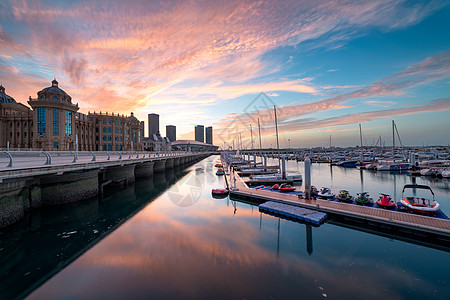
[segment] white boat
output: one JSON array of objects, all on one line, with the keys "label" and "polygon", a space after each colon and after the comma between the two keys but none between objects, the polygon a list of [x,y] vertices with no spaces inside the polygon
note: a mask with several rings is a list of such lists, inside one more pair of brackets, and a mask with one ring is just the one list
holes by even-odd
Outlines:
[{"label": "white boat", "polygon": [[[281,180],[282,178],[282,174],[278,173],[276,174],[272,174],[256,175],[252,175],[251,179],[254,180]],[[291,174],[289,173],[286,174],[286,179],[289,180],[298,181],[302,181],[302,174],[294,173]]]},{"label": "white boat", "polygon": [[335,197],[335,194],[332,193],[330,189],[326,187],[322,187],[320,191],[318,192],[317,196],[324,199],[330,199]]},{"label": "white boat", "polygon": [[444,170],[446,171],[442,171],[441,176],[444,178],[450,178],[450,170]]},{"label": "white boat", "polygon": [[400,171],[412,169],[410,163],[402,162],[395,162],[395,160],[391,161],[392,162],[386,161],[380,161],[378,165],[377,166],[377,170],[380,171]]},{"label": "white boat", "polygon": [[421,177],[422,176],[436,176],[437,174],[437,172],[435,168],[426,168],[428,169],[424,169],[420,170]]},{"label": "white boat", "polygon": [[[402,197],[400,203],[407,208],[412,211],[422,213],[434,213],[440,209],[440,205],[435,199],[434,194],[432,190],[429,186],[408,184],[403,187],[402,193]],[[432,199],[428,199],[419,197],[405,197],[403,196],[405,189],[425,189],[430,190],[433,197]]]}]

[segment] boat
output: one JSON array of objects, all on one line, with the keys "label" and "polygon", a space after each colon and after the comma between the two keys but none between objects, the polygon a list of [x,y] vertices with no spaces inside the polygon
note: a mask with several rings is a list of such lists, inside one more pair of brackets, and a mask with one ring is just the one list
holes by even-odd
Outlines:
[{"label": "boat", "polygon": [[278,190],[279,189],[279,185],[277,184],[276,184],[272,186],[272,190]]},{"label": "boat", "polygon": [[351,196],[347,190],[340,190],[340,191],[336,198],[340,201],[343,202],[351,202],[353,200],[353,196]]},{"label": "boat", "polygon": [[378,171],[398,171],[409,170],[411,169],[411,165],[410,163],[402,162],[396,162],[399,160],[393,159],[389,160],[387,160],[379,161],[377,168]]},{"label": "boat", "polygon": [[346,160],[344,161],[343,161],[336,163],[336,166],[351,168],[354,168],[359,165],[359,162],[356,160]]},{"label": "boat", "polygon": [[291,185],[284,183],[280,185],[278,189],[281,192],[291,192],[295,190],[296,188],[291,186]]},{"label": "boat", "polygon": [[316,187],[315,186],[311,186],[311,190],[310,193],[312,197],[314,197],[318,195],[318,191]]},{"label": "boat", "polygon": [[[253,180],[281,180],[282,178],[282,174],[278,173],[276,174],[272,174],[256,175],[252,175],[251,178]],[[296,173],[291,174],[287,173],[285,177],[286,180],[298,181],[302,181],[302,175],[300,174],[294,174]]]},{"label": "boat", "polygon": [[213,198],[220,199],[227,197],[229,193],[229,190],[224,188],[219,188],[217,189],[212,189],[212,194]]},{"label": "boat", "polygon": [[381,196],[379,198],[376,202],[377,205],[383,208],[392,208],[396,206],[395,201],[389,196],[391,195],[380,193]]},{"label": "boat", "polygon": [[221,163],[217,163],[216,162],[215,167],[219,168],[223,168],[223,165]]},{"label": "boat", "polygon": [[[402,197],[399,204],[401,204],[411,211],[419,213],[431,214],[436,212],[440,209],[440,205],[435,199],[434,193],[430,187],[425,185],[408,184],[403,187],[402,193]],[[429,190],[432,195],[432,199],[428,199],[420,197],[414,197],[410,196],[408,197],[404,197],[404,193],[406,189],[418,189]]]},{"label": "boat", "polygon": [[220,176],[225,174],[224,170],[221,168],[219,168],[216,173],[216,175],[219,175]]},{"label": "boat", "polygon": [[322,187],[320,191],[317,194],[318,197],[325,199],[331,199],[335,197],[335,194],[332,193],[330,189],[326,187]]},{"label": "boat", "polygon": [[444,170],[446,171],[442,171],[441,176],[444,178],[450,178],[450,170]]},{"label": "boat", "polygon": [[428,168],[420,170],[420,175],[423,176],[436,176],[437,174],[437,172],[435,168]]},{"label": "boat", "polygon": [[369,193],[367,192],[357,193],[358,196],[355,198],[355,202],[361,205],[370,205],[372,203],[372,199],[369,197]]}]

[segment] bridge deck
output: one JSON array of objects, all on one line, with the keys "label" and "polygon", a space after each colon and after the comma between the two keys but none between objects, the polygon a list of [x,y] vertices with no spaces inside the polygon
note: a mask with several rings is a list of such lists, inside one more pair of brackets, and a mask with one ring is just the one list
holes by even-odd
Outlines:
[{"label": "bridge deck", "polygon": [[[425,216],[376,208],[317,199],[313,200],[300,199],[295,195],[284,194],[265,190],[258,190],[249,188],[239,176],[235,174],[236,178],[236,186],[239,190],[230,192],[231,195],[242,196],[251,198],[262,201],[276,201],[289,204],[336,214],[387,224],[410,229],[435,233],[446,236],[450,238],[450,220],[441,219]],[[227,175],[230,185],[232,185],[231,175]]]}]

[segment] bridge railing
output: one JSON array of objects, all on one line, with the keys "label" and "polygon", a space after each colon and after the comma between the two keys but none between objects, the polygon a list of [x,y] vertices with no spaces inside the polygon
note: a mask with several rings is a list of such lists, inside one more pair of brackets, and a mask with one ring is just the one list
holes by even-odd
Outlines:
[{"label": "bridge railing", "polygon": [[14,167],[33,167],[47,165],[67,165],[77,163],[104,162],[110,161],[129,160],[159,158],[181,157],[184,156],[198,154],[197,152],[174,151],[160,152],[138,151],[44,151],[40,150],[34,151],[28,150],[26,151],[0,151],[0,170],[2,169]]}]

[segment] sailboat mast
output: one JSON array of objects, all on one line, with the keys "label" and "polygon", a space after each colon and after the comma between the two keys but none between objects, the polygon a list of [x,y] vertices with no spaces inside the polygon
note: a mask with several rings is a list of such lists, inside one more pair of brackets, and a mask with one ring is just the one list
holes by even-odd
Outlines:
[{"label": "sailboat mast", "polygon": [[279,142],[278,133],[277,118],[276,109],[275,105],[273,105],[274,107],[275,123],[276,128],[276,132],[277,146],[278,154],[279,168],[280,166],[280,155]]},{"label": "sailboat mast", "polygon": [[254,141],[253,140],[252,129],[252,125],[250,124],[251,138],[251,149],[252,151],[254,147],[253,146]]},{"label": "sailboat mast", "polygon": [[361,149],[363,146],[362,137],[362,133],[361,124],[359,124],[360,135],[360,139]]},{"label": "sailboat mast", "polygon": [[393,148],[395,148],[395,139],[394,128],[395,124],[393,119],[392,122],[392,135],[393,141],[392,145],[393,143]]},{"label": "sailboat mast", "polygon": [[259,136],[259,140],[260,146],[261,158],[262,156],[262,147],[261,138],[260,125],[260,121],[258,116],[258,122]]}]

